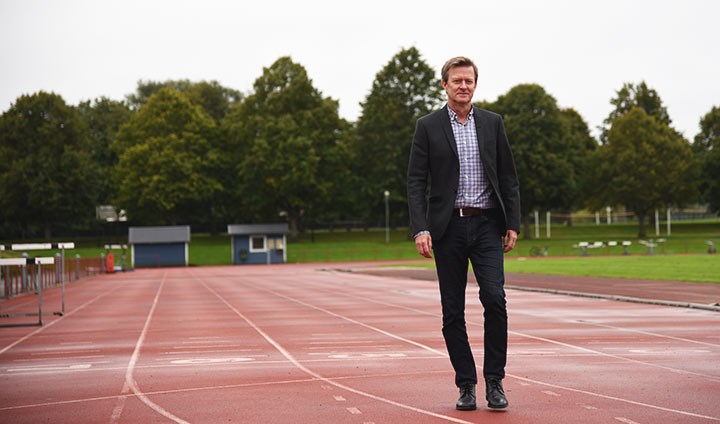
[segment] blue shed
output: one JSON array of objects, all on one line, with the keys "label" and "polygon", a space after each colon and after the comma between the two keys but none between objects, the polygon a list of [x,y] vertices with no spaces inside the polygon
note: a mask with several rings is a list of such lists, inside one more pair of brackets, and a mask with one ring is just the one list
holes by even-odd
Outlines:
[{"label": "blue shed", "polygon": [[132,266],[137,268],[146,267],[159,267],[188,266],[189,260],[190,226],[163,226],[161,227],[129,227],[129,243],[131,247]]},{"label": "blue shed", "polygon": [[266,264],[285,263],[287,260],[287,243],[286,236],[289,232],[288,223],[281,224],[264,224],[228,225],[228,233],[231,237],[232,263],[240,265],[243,264]]}]

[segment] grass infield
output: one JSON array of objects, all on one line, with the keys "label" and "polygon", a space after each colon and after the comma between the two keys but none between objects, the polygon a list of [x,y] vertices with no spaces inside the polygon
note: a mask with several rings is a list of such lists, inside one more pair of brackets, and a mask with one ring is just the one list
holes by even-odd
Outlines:
[{"label": "grass infield", "polygon": [[633,256],[607,257],[555,258],[541,258],[522,260],[506,260],[505,269],[509,272],[579,276],[585,276],[640,279],[720,283],[720,256],[716,255],[692,255]]},{"label": "grass infield", "polygon": [[[553,225],[551,238],[547,239],[543,228],[538,239],[521,237],[515,249],[506,256],[506,268],[508,272],[649,279],[706,282],[720,282],[720,254],[707,255],[709,240],[720,250],[720,219],[673,223],[672,234],[668,236],[664,226],[659,237],[653,234],[643,240],[637,239],[637,225],[632,223],[605,225],[584,224],[571,227]],[[390,232],[390,241],[386,243],[384,229],[356,230],[342,230],[306,232],[295,238],[288,238],[288,263],[324,262],[387,261],[420,259],[405,229],[395,229]],[[191,266],[228,265],[232,264],[230,238],[226,235],[192,234],[189,250]],[[97,257],[105,251],[101,246],[107,243],[127,243],[122,240],[100,240],[96,238],[73,240],[64,238],[56,241],[75,241],[77,249],[66,251],[66,258],[73,258],[77,253],[82,257]],[[578,244],[583,241],[588,243],[605,242],[603,247],[587,250],[587,256],[581,256]],[[33,251],[30,256],[48,256],[56,251]],[[631,241],[627,256],[623,255],[622,241]],[[0,252],[0,257],[19,256],[21,252]],[[651,238],[656,244],[651,256],[647,245]],[[609,241],[618,242],[617,246],[606,246]],[[114,251],[116,264],[121,252]],[[648,233],[654,233],[654,227],[648,227]],[[131,260],[127,251],[127,264]],[[428,266],[432,266],[432,261],[427,261]]]}]

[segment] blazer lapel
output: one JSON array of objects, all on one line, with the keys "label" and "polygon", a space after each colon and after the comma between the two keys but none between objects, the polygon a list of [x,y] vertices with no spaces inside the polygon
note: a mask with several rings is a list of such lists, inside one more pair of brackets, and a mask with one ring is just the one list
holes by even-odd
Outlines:
[{"label": "blazer lapel", "polygon": [[478,151],[480,152],[481,160],[483,160],[483,164],[485,163],[484,156],[485,158],[484,151],[485,143],[482,134],[483,134],[481,126],[481,122],[479,110],[474,106],[473,107],[474,120],[475,124],[477,137],[478,147]]},{"label": "blazer lapel", "polygon": [[454,137],[447,108],[449,106],[445,105],[441,110],[441,113],[439,117],[443,131],[452,150],[457,159],[458,155],[457,146]]}]

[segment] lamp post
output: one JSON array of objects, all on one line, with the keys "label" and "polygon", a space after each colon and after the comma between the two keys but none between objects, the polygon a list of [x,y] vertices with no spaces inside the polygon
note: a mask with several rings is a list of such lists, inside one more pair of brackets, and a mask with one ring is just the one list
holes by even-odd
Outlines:
[{"label": "lamp post", "polygon": [[384,190],[385,212],[385,225],[386,229],[385,233],[385,242],[389,244],[389,196],[390,194],[388,190]]}]

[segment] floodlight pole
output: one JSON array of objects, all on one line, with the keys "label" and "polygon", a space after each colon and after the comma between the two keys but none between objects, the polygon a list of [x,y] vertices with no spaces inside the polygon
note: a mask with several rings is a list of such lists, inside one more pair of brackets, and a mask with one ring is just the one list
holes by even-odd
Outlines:
[{"label": "floodlight pole", "polygon": [[385,234],[385,242],[389,244],[389,196],[390,194],[388,190],[384,190],[385,212]]}]

